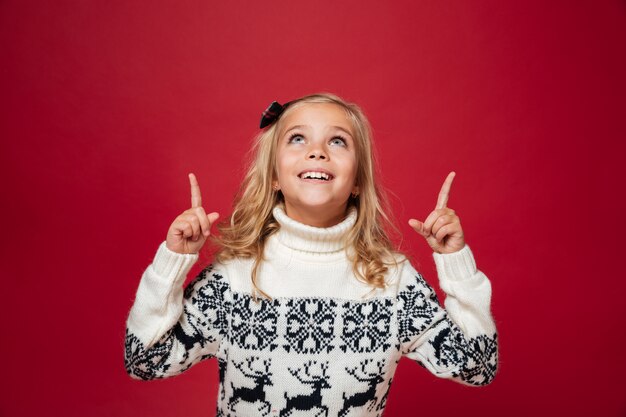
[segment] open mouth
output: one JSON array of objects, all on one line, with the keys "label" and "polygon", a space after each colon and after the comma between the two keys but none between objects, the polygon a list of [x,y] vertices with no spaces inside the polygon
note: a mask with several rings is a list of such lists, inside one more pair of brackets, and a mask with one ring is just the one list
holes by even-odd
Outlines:
[{"label": "open mouth", "polygon": [[334,177],[330,174],[323,172],[311,171],[307,171],[309,172],[304,172],[298,175],[299,178],[303,179],[307,179],[325,181],[331,181]]}]

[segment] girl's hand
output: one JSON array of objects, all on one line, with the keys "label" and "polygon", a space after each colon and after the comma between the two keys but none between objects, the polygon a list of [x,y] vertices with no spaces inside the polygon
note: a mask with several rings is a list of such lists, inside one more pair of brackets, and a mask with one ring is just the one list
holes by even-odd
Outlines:
[{"label": "girl's hand", "polygon": [[166,247],[172,251],[182,254],[197,253],[204,245],[210,233],[211,226],[218,218],[219,214],[214,212],[207,215],[202,207],[200,187],[194,174],[190,172],[189,177],[191,188],[191,208],[185,211],[177,217],[171,225],[168,231],[166,241]]},{"label": "girl's hand", "polygon": [[446,179],[439,194],[437,204],[435,210],[429,215],[424,223],[414,219],[409,219],[409,224],[414,230],[425,238],[427,242],[434,251],[441,254],[448,253],[452,253],[461,250],[465,245],[464,236],[459,217],[455,213],[455,211],[447,207],[447,203],[452,182],[456,172],[451,172]]}]

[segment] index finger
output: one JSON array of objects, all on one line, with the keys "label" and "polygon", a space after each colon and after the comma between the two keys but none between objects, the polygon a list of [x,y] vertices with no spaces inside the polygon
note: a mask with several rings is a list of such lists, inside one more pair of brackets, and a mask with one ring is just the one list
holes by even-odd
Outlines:
[{"label": "index finger", "polygon": [[449,173],[442,187],[438,197],[436,209],[446,208],[448,200],[452,182],[456,173],[454,171]]},{"label": "index finger", "polygon": [[191,188],[191,206],[194,207],[200,207],[202,206],[202,202],[200,188],[197,180],[194,174],[190,172],[189,177]]}]

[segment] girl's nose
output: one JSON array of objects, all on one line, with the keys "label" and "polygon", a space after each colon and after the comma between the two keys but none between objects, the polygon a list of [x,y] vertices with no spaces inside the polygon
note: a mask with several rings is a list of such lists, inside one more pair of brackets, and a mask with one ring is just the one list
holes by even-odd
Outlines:
[{"label": "girl's nose", "polygon": [[327,159],[327,157],[323,151],[324,150],[318,149],[314,149],[309,152],[308,157],[310,159],[318,159],[322,160]]}]

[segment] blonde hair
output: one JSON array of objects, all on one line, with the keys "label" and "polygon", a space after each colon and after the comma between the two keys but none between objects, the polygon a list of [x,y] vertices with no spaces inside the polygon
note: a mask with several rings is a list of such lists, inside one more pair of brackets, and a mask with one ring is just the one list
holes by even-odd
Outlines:
[{"label": "blonde hair", "polygon": [[275,206],[283,203],[282,193],[272,189],[272,182],[275,178],[278,137],[286,114],[303,104],[312,103],[330,103],[342,106],[353,126],[357,164],[356,184],[359,191],[358,197],[349,197],[348,208],[353,205],[357,211],[357,221],[344,239],[353,248],[351,260],[353,264],[353,270],[358,279],[376,288],[386,287],[384,278],[389,266],[396,264],[396,252],[387,233],[391,231],[398,233],[398,229],[388,215],[387,200],[384,190],[376,184],[376,167],[370,124],[361,109],[355,104],[347,102],[335,95],[327,93],[317,93],[292,101],[278,120],[268,128],[257,135],[252,150],[253,158],[234,201],[234,208],[229,220],[218,225],[219,235],[213,238],[219,249],[215,255],[216,260],[221,262],[238,257],[254,259],[252,274],[253,298],[257,302],[257,291],[271,300],[270,296],[257,287],[257,273],[263,258],[265,244],[268,238],[279,230],[280,226],[271,212]]}]

